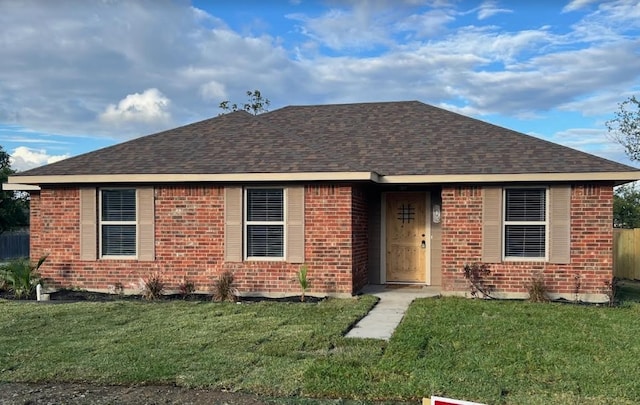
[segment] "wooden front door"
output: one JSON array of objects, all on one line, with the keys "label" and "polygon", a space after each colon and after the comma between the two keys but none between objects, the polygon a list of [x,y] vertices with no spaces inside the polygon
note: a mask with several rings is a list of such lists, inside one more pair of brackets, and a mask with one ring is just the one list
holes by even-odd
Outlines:
[{"label": "wooden front door", "polygon": [[427,261],[430,242],[427,231],[427,194],[419,192],[400,192],[396,193],[387,193],[386,198],[385,224],[386,228],[386,282],[427,283]]}]

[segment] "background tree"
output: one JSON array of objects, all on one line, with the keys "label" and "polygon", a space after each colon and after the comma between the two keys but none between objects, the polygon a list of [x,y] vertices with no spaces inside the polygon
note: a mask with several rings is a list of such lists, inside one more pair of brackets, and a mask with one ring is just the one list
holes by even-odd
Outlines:
[{"label": "background tree", "polygon": [[623,146],[626,154],[632,161],[640,161],[640,101],[634,96],[633,96],[619,104],[619,109],[615,113],[615,118],[606,122],[606,124],[610,138]]},{"label": "background tree", "polygon": [[[640,161],[640,101],[634,96],[631,97],[620,103],[613,119],[606,122],[609,138],[623,146],[625,153],[630,160],[635,161]],[[632,184],[628,184],[615,189],[614,194],[613,212],[614,218],[614,227],[625,228],[636,228],[640,227],[640,191]]]},{"label": "background tree", "polygon": [[615,188],[613,205],[614,227],[621,228],[640,228],[640,191],[632,183]]},{"label": "background tree", "polygon": [[230,104],[229,100],[222,101],[219,106],[224,112],[220,114],[237,111],[240,109],[244,110],[255,115],[268,111],[267,107],[270,105],[270,100],[262,96],[261,92],[258,89],[253,91],[247,91],[246,94],[248,98],[248,102],[243,104],[241,109],[237,103]]},{"label": "background tree", "polygon": [[[12,191],[8,191],[0,190],[0,234],[6,231],[19,227],[28,225],[28,197],[18,194]],[[10,167],[10,156],[0,147],[0,184],[5,183],[9,175],[16,172]]]}]

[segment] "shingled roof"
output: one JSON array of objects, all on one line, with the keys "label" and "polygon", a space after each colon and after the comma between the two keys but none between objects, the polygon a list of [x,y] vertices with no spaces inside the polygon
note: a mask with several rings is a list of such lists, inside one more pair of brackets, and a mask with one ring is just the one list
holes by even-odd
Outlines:
[{"label": "shingled roof", "polygon": [[336,105],[290,106],[256,116],[240,111],[143,137],[24,172],[12,177],[12,182],[26,183],[54,175],[63,184],[66,176],[145,175],[201,175],[267,173],[371,173],[377,176],[425,176],[590,173],[627,173],[617,180],[629,180],[633,177],[640,177],[638,169],[415,101],[403,102],[365,103]]}]

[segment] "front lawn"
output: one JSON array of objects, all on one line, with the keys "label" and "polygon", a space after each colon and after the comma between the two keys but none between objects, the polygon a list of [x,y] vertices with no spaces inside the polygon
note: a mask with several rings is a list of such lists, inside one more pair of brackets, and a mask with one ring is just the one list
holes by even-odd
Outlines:
[{"label": "front lawn", "polygon": [[332,299],[316,304],[259,303],[129,302],[54,304],[0,301],[0,381],[28,382],[45,381],[85,381],[106,384],[167,384],[248,391],[269,396],[290,397],[301,396],[368,399],[413,400],[435,394],[494,404],[606,404],[634,404],[640,396],[640,303],[627,303],[619,308],[444,298],[416,300],[390,342],[343,338],[343,333],[375,303],[375,298],[366,296],[355,299]]}]

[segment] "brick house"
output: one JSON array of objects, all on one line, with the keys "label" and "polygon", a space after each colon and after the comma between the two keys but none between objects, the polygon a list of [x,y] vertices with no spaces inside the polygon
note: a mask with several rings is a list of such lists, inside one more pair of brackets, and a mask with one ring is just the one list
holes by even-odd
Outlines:
[{"label": "brick house", "polygon": [[130,289],[157,270],[172,289],[186,279],[194,282],[198,290],[208,291],[219,274],[227,270],[234,272],[241,294],[285,295],[299,293],[293,277],[303,263],[308,267],[312,295],[352,295],[368,284],[411,284],[439,286],[443,294],[466,294],[469,290],[462,270],[465,264],[488,263],[497,296],[523,298],[533,275],[541,275],[554,297],[573,297],[577,291],[583,300],[605,300],[604,285],[612,276],[612,205],[614,185],[640,179],[640,170],[454,113],[414,101],[313,106],[291,106],[257,116],[236,112],[133,140],[11,176],[8,187],[31,191],[31,256],[50,255],[41,273],[55,285],[107,290],[118,284]]}]

